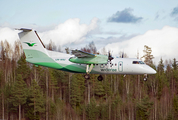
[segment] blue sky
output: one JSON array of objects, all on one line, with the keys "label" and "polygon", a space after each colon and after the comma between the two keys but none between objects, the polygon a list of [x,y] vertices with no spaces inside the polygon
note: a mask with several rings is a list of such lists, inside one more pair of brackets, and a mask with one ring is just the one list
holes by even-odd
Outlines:
[{"label": "blue sky", "polygon": [[[134,52],[127,47],[129,43],[125,46],[123,42],[128,42],[131,40],[135,40],[142,35],[143,39],[149,32],[154,38],[151,37],[151,38],[161,42],[161,39],[165,37],[163,31],[170,31],[178,29],[178,0],[172,0],[132,0],[133,1],[127,0],[122,1],[120,0],[92,0],[88,1],[78,0],[74,1],[70,0],[36,0],[38,1],[32,0],[27,1],[25,0],[0,0],[0,40],[6,39],[13,42],[13,39],[19,39],[14,35],[18,32],[13,32],[13,28],[19,28],[24,27],[36,29],[44,42],[47,43],[51,38],[57,46],[59,45],[63,47],[77,48],[79,49],[87,44],[93,40],[96,45],[97,49],[100,50],[104,47],[111,50],[115,52],[112,52],[117,55],[119,52],[127,49],[129,57],[135,57],[136,51],[142,52],[144,44],[148,42],[149,40],[142,43],[134,46],[135,48]],[[163,58],[168,59],[170,54],[165,54],[161,51],[154,54],[157,59]],[[173,32],[169,34],[171,39],[163,41],[162,42],[166,44],[167,41],[173,41],[175,44],[177,39],[176,33]],[[118,45],[114,48],[107,48],[109,46],[113,44]],[[153,36],[157,32],[163,33],[159,36]],[[177,56],[176,55],[172,54],[170,60]],[[154,42],[149,44],[150,47],[154,46]],[[159,40],[155,38],[160,38],[158,37],[162,36]],[[153,50],[158,51],[155,47]],[[11,37],[8,35],[11,34]]]}]

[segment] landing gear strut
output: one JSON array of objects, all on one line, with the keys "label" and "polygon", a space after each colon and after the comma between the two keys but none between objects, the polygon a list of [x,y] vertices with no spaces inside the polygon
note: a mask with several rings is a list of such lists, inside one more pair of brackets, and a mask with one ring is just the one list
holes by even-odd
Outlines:
[{"label": "landing gear strut", "polygon": [[85,79],[90,79],[90,75],[89,74],[93,68],[93,64],[89,65],[87,63],[86,68],[86,74],[84,76]]},{"label": "landing gear strut", "polygon": [[[93,68],[93,64],[89,65],[87,63],[86,68],[86,75],[85,73],[84,78],[87,79],[85,80],[90,79],[90,75],[89,74]],[[97,79],[100,81],[102,81],[103,80],[103,76],[101,75],[99,75]]]},{"label": "landing gear strut", "polygon": [[147,74],[144,74],[144,81],[147,81]]}]

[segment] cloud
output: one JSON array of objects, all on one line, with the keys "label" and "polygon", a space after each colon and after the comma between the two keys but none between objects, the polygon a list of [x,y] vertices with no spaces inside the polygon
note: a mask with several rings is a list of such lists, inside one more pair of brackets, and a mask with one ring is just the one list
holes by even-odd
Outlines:
[{"label": "cloud", "polygon": [[123,23],[136,23],[140,22],[143,18],[141,17],[137,17],[132,14],[133,9],[129,8],[127,8],[122,11],[118,11],[109,18],[108,17],[108,22],[112,22]]},{"label": "cloud", "polygon": [[5,41],[6,40],[12,45],[15,41],[19,39],[18,35],[18,31],[15,31],[15,30],[8,27],[0,27],[0,41]]},{"label": "cloud", "polygon": [[[79,43],[85,40],[87,36],[91,35],[93,31],[97,30],[98,28],[98,21],[100,21],[96,18],[93,18],[90,23],[91,24],[82,24],[80,23],[80,19],[76,18],[72,19],[69,19],[65,21],[65,22],[55,26],[51,27],[48,27],[48,25],[46,30],[44,27],[33,26],[37,31],[44,44],[48,44],[50,41],[51,39],[55,44],[57,46],[61,46],[66,45]],[[15,41],[19,39],[18,34],[20,31],[12,29],[13,28],[7,27],[0,27],[0,41],[2,41],[7,40],[12,46],[14,42]],[[46,31],[42,30],[43,27]],[[27,28],[29,27],[25,27],[23,28]],[[33,28],[31,27],[30,27],[28,28]],[[41,29],[38,29],[39,28]],[[52,29],[49,29],[50,28]]]},{"label": "cloud", "polygon": [[175,7],[170,14],[170,16],[174,18],[175,21],[178,21],[178,7]]},{"label": "cloud", "polygon": [[152,48],[152,54],[155,58],[154,61],[157,65],[160,60],[161,56],[163,59],[164,60],[169,59],[173,60],[173,58],[177,58],[178,60],[178,55],[176,52],[178,49],[177,47],[178,43],[178,28],[167,26],[166,26],[161,29],[147,31],[145,34],[136,36],[128,40],[114,43],[109,44],[105,46],[106,50],[110,50],[113,51],[113,55],[118,55],[120,51],[124,51],[128,56],[132,58],[136,58],[137,52],[138,50],[141,58],[143,55],[144,44]]},{"label": "cloud", "polygon": [[178,7],[175,7],[172,11],[170,15],[173,16],[177,16],[178,14]]},{"label": "cloud", "polygon": [[76,18],[72,19],[70,19],[61,24],[60,24],[52,30],[47,31],[45,32],[39,33],[43,41],[47,44],[51,40],[57,44],[58,45],[64,45],[74,43],[78,43],[86,39],[86,36],[91,32],[95,30],[98,26],[97,24],[98,20],[97,18],[93,18],[90,23],[89,25],[85,24],[80,24],[80,19]]}]

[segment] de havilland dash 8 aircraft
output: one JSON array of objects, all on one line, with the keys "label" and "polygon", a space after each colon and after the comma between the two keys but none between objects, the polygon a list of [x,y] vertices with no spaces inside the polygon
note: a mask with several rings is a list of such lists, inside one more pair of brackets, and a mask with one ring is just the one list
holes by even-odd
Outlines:
[{"label": "de havilland dash 8 aircraft", "polygon": [[46,49],[43,43],[35,30],[31,29],[22,28],[20,29],[16,29],[23,31],[18,34],[24,51],[26,57],[26,61],[33,64],[52,68],[65,71],[76,73],[87,73],[83,76],[87,79],[91,78],[90,77],[89,74],[101,74],[98,76],[98,80],[103,80],[102,74],[121,74],[125,75],[130,74],[141,74],[145,75],[144,80],[147,80],[147,74],[155,74],[156,72],[155,70],[138,59],[126,58],[114,58],[109,54],[108,56],[104,55],[93,54],[79,50],[72,50],[72,55],[59,52],[51,51]]}]

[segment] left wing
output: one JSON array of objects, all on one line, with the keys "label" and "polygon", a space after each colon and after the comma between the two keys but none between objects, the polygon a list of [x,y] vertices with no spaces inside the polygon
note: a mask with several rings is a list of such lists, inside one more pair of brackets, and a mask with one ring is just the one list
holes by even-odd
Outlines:
[{"label": "left wing", "polygon": [[79,58],[85,58],[83,57],[87,58],[91,58],[96,56],[97,55],[93,54],[79,50],[72,50],[72,54]]}]

